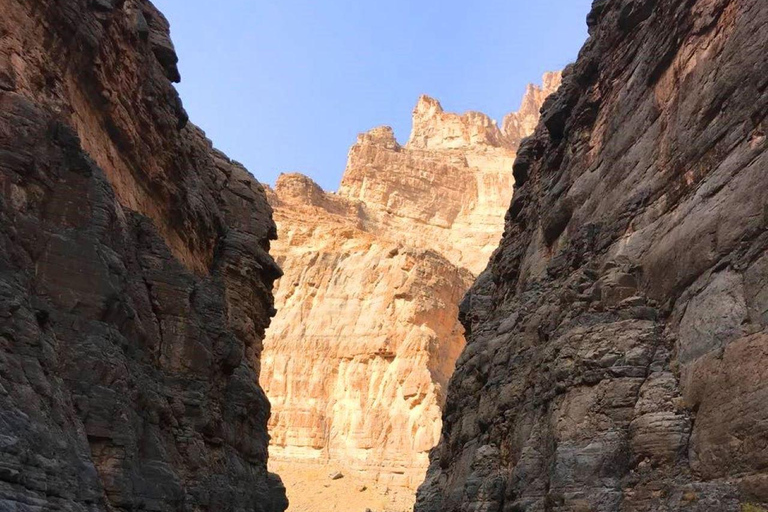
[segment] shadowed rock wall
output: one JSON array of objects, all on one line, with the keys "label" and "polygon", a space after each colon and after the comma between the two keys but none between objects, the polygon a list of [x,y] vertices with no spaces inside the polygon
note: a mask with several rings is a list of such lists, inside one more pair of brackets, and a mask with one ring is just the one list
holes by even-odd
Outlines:
[{"label": "shadowed rock wall", "polygon": [[0,24],[0,510],[119,511],[283,511],[287,505],[280,479],[266,472],[269,404],[258,383],[261,342],[273,312],[272,284],[281,272],[267,252],[276,233],[263,188],[241,166],[214,150],[202,132],[190,124],[171,82],[180,80],[166,20],[148,1],[66,1],[2,0]]},{"label": "shadowed rock wall", "polygon": [[542,120],[533,137],[522,143],[514,168],[516,187],[501,246],[462,303],[460,316],[469,336],[449,387],[441,443],[432,453],[427,479],[419,490],[417,512],[545,510],[644,511],[688,510],[729,511],[768,502],[765,446],[768,441],[768,293],[768,158],[765,117],[768,112],[768,4],[761,0],[596,0],[588,19],[590,36],[575,65],[565,70],[562,88],[544,104]]}]

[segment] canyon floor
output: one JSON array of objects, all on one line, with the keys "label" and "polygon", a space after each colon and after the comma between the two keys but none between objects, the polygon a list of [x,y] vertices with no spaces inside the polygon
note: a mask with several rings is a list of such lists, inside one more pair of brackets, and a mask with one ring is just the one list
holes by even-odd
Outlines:
[{"label": "canyon floor", "polygon": [[379,485],[374,485],[362,479],[346,474],[341,478],[334,480],[331,476],[338,472],[338,467],[331,465],[303,465],[294,461],[289,462],[269,461],[270,471],[280,474],[287,491],[289,502],[288,512],[364,512],[368,510],[375,512],[411,512],[414,500],[413,492],[406,489],[397,489]]}]

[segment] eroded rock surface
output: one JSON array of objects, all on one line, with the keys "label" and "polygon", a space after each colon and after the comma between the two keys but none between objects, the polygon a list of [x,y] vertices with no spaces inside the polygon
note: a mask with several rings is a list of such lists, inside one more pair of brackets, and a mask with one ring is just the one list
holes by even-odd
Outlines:
[{"label": "eroded rock surface", "polygon": [[462,302],[461,317],[469,337],[449,387],[440,444],[431,454],[430,467],[415,508],[417,512],[482,511],[718,511],[763,510],[768,499],[765,447],[768,436],[768,382],[765,377],[768,345],[768,208],[766,118],[768,111],[768,4],[761,0],[598,0],[588,18],[590,36],[576,64],[565,70],[562,88],[546,102],[535,135],[521,146],[514,169],[517,182],[501,246]]},{"label": "eroded rock surface", "polygon": [[242,167],[214,149],[201,131],[189,123],[172,83],[180,78],[166,20],[148,1],[69,1],[0,0],[0,335],[0,511],[282,511],[288,506],[279,477],[266,473],[269,403],[258,382],[261,341],[273,311],[272,284],[281,272],[267,251],[276,233],[263,189]]},{"label": "eroded rock surface", "polygon": [[423,479],[429,451],[439,439],[441,407],[445,399],[445,386],[464,343],[463,329],[458,321],[458,303],[502,235],[504,211],[508,208],[513,184],[511,169],[517,145],[507,143],[502,131],[486,115],[475,113],[460,115],[444,112],[436,100],[422,96],[414,111],[413,131],[408,145],[400,145],[389,127],[379,127],[361,135],[351,150],[339,193],[327,193],[305,176],[296,173],[281,176],[270,196],[280,237],[272,249],[285,274],[276,291],[277,316],[265,340],[262,383],[273,404],[271,455],[281,460],[332,465],[381,484],[414,489]]},{"label": "eroded rock surface", "polygon": [[[456,267],[436,252],[407,246],[393,239],[377,237],[363,230],[349,217],[332,213],[321,205],[326,201],[311,203],[291,202],[300,186],[318,187],[302,175],[282,175],[276,186],[272,203],[281,237],[273,252],[286,272],[275,293],[279,312],[265,340],[262,383],[273,404],[271,453],[274,458],[339,463],[339,467],[386,482],[415,488],[422,479],[428,452],[439,436],[440,405],[444,400],[444,388],[464,342],[463,330],[457,320],[458,304],[473,278],[469,272]],[[331,205],[345,204],[336,197],[325,197]]]},{"label": "eroded rock surface", "polygon": [[[437,251],[454,264],[478,274],[484,269],[492,252],[496,248],[503,229],[503,216],[509,206],[514,180],[510,172],[521,138],[531,134],[536,122],[529,122],[530,130],[524,126],[509,127],[509,131],[501,130],[487,115],[477,112],[468,112],[462,115],[444,112],[437,100],[422,95],[414,109],[412,131],[406,146],[399,146],[390,127],[380,127],[360,136],[356,145],[351,148],[347,166],[338,195],[364,204],[363,227],[373,233],[406,233],[409,245]],[[520,110],[507,116],[538,120],[538,111],[546,97],[558,88],[561,74],[552,72],[544,76],[544,87],[529,85]]]}]

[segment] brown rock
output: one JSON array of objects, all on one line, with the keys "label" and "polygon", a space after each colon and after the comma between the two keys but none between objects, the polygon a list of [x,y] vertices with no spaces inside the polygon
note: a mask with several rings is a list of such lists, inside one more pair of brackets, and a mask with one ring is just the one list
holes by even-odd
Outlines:
[{"label": "brown rock", "polygon": [[[169,79],[175,79],[175,59],[164,19],[149,2],[0,0],[0,63],[10,63],[11,71],[1,75],[0,101],[0,510],[113,511],[247,510],[282,511],[287,507],[284,488],[278,476],[266,472],[268,400],[257,382],[262,337],[274,310],[271,289],[280,271],[266,250],[276,231],[263,189],[242,167],[215,150],[200,130],[190,124]],[[145,40],[136,24],[137,14],[148,21],[149,40]]]},{"label": "brown rock", "polygon": [[449,386],[440,445],[432,452],[426,481],[419,490],[416,512],[543,510],[644,511],[739,511],[768,502],[765,451],[768,417],[765,375],[768,326],[765,320],[768,259],[765,119],[768,108],[768,62],[763,48],[768,42],[768,4],[758,0],[621,0],[595,2],[588,20],[591,35],[575,64],[565,70],[561,89],[546,101],[535,136],[524,142],[514,169],[518,180],[502,244],[461,305],[462,322],[470,335]]}]

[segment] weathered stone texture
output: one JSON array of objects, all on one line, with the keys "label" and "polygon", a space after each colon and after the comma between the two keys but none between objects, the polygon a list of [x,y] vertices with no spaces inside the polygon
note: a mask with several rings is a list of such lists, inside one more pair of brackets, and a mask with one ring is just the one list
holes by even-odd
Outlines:
[{"label": "weathered stone texture", "polygon": [[768,4],[761,0],[597,0],[588,18],[590,36],[576,63],[565,70],[561,89],[546,102],[535,135],[523,143],[514,167],[516,186],[501,246],[461,304],[461,317],[469,336],[450,383],[440,444],[432,453],[427,477],[418,494],[417,512],[588,511],[738,511],[768,504],[765,446],[768,441],[768,397],[766,393],[768,208],[766,118],[768,111]]},{"label": "weathered stone texture", "polygon": [[166,20],[148,1],[71,1],[61,2],[2,0],[0,4],[0,323],[0,511],[283,511],[287,505],[280,479],[266,472],[269,404],[257,381],[261,342],[273,311],[272,284],[281,272],[267,252],[276,232],[263,189],[242,167],[213,149],[200,130],[189,123],[171,81],[180,79]]},{"label": "weathered stone texture", "polygon": [[[396,240],[362,231],[353,218],[343,214],[355,207],[338,208],[346,202],[329,194],[316,202],[302,202],[320,189],[302,175],[282,175],[271,199],[282,240],[275,244],[275,256],[286,271],[275,292],[279,313],[265,340],[262,383],[273,404],[271,453],[276,459],[318,463],[332,462],[337,468],[386,484],[415,488],[422,479],[429,451],[439,436],[440,405],[444,402],[444,389],[464,341],[457,306],[473,275],[455,266],[434,251],[413,248]],[[307,193],[295,194],[302,187],[307,187]]]},{"label": "weathered stone texture", "polygon": [[[276,301],[279,312],[265,340],[262,383],[273,404],[271,453],[276,459],[306,463],[326,463],[367,480],[415,490],[428,464],[428,453],[439,438],[441,409],[449,376],[464,344],[463,329],[458,320],[458,305],[476,273],[482,269],[501,235],[504,211],[508,208],[513,184],[511,170],[516,148],[486,115],[471,112],[463,115],[444,112],[438,101],[421,96],[413,114],[413,129],[408,145],[399,145],[390,127],[379,127],[360,135],[351,151],[339,193],[326,193],[307,177],[294,173],[281,176],[269,198],[281,236],[272,249],[285,274],[277,286]],[[537,99],[525,98],[524,106]]]}]

